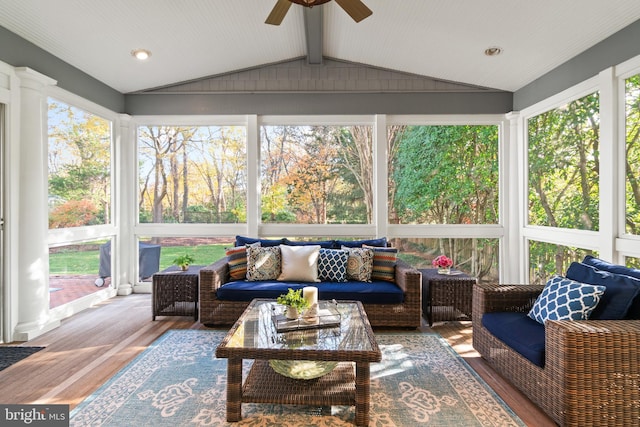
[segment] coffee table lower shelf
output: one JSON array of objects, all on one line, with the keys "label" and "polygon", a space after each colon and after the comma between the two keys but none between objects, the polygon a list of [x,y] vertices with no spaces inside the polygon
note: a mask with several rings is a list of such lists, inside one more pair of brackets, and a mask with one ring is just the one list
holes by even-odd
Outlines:
[{"label": "coffee table lower shelf", "polygon": [[356,391],[355,382],[354,363],[340,362],[333,371],[319,378],[308,380],[299,380],[286,377],[274,371],[267,360],[254,360],[253,365],[243,385],[242,402],[323,406],[342,405],[353,406],[357,403],[355,399]]}]

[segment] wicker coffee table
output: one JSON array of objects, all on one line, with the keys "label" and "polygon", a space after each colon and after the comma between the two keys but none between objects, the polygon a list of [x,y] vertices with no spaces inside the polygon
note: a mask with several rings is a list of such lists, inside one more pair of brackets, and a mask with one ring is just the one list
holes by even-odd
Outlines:
[{"label": "wicker coffee table", "polygon": [[[381,361],[381,354],[362,304],[355,301],[340,301],[335,305],[341,317],[340,327],[309,329],[278,333],[271,316],[282,308],[273,300],[265,299],[255,299],[250,304],[215,351],[217,357],[228,358],[227,399],[227,422],[241,421],[241,405],[248,402],[323,406],[340,405],[354,405],[356,410],[355,425],[369,425],[370,386],[370,363]],[[312,379],[293,379],[275,372],[268,360],[338,362],[336,368],[325,375]],[[255,359],[243,383],[242,365],[243,359]],[[332,304],[328,302],[321,302],[321,309],[323,304]]]}]

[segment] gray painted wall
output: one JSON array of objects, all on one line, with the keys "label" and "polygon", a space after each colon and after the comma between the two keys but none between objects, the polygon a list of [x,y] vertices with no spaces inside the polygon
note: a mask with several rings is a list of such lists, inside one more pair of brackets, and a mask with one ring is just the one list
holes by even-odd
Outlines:
[{"label": "gray painted wall", "polygon": [[206,114],[262,114],[285,115],[372,114],[495,114],[506,113],[512,110],[512,94],[508,92],[495,93],[344,93],[252,94],[161,94],[127,95],[125,110],[132,115]]},{"label": "gray painted wall", "polygon": [[124,112],[125,99],[124,95],[94,78],[36,46],[6,29],[0,26],[0,60],[15,67],[28,67],[57,81],[58,86],[66,90],[118,113]]},{"label": "gray painted wall", "polygon": [[640,20],[639,20],[561,65],[515,92],[513,100],[513,106],[516,111],[523,109],[592,77],[607,68],[621,63],[640,54]]}]

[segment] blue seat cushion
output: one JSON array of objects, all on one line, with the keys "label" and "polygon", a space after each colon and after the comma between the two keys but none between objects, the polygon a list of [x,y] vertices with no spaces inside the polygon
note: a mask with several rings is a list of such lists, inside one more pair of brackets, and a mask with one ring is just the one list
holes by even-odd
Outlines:
[{"label": "blue seat cushion", "polygon": [[597,320],[619,320],[624,319],[633,301],[640,292],[640,280],[632,277],[601,270],[594,266],[582,263],[573,262],[567,271],[566,277],[579,282],[588,284],[605,286],[606,289],[599,302],[591,314],[590,319]]},{"label": "blue seat cushion", "polygon": [[[613,264],[590,255],[586,255],[583,261],[584,264],[591,265],[599,270],[606,271],[616,274],[633,277],[640,280],[640,269],[630,268],[621,265]],[[638,295],[633,301],[626,315],[625,319],[640,319],[640,295]]]},{"label": "blue seat cushion", "polygon": [[252,281],[240,280],[226,283],[218,289],[216,294],[218,299],[232,301],[250,301],[255,298],[276,298],[280,295],[287,292],[289,288],[296,290],[310,285],[318,288],[318,298],[322,300],[355,300],[371,304],[398,304],[404,302],[404,292],[394,283],[384,281],[364,282],[353,281],[343,282],[320,282],[311,284],[298,282],[267,280],[269,281]]},{"label": "blue seat cushion", "polygon": [[498,339],[527,359],[539,367],[544,367],[545,355],[545,335],[544,326],[536,321],[528,317],[527,313],[505,312],[497,312],[495,313],[485,313],[482,318],[482,325]]}]

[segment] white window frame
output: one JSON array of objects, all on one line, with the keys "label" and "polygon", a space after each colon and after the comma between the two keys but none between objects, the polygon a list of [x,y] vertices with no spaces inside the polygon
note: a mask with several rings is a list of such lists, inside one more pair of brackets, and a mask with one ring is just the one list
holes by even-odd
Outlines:
[{"label": "white window frame", "polygon": [[626,130],[625,97],[625,80],[635,75],[640,74],[640,55],[639,55],[616,66],[614,76],[615,80],[614,87],[617,97],[615,105],[618,115],[615,124],[617,131],[618,150],[617,155],[617,161],[620,166],[618,169],[617,180],[618,191],[616,192],[619,202],[619,209],[617,217],[617,236],[614,241],[616,253],[615,262],[624,263],[624,258],[629,257],[640,258],[640,235],[633,235],[626,232],[625,222],[626,208],[626,177],[624,164],[626,164]]},{"label": "white window frame", "polygon": [[[521,279],[521,283],[529,283],[528,275],[530,258],[529,249],[529,242],[534,241],[597,251],[600,255],[606,250],[607,228],[606,224],[612,217],[611,211],[614,207],[609,203],[603,201],[603,197],[611,186],[603,177],[612,176],[614,171],[611,159],[612,145],[605,142],[609,126],[607,120],[608,113],[603,106],[608,104],[607,98],[608,94],[606,87],[606,71],[599,75],[584,81],[525,109],[520,112],[522,130],[519,134],[518,145],[519,151],[520,191],[522,195],[520,202],[522,230],[521,249],[523,263]],[[528,173],[529,169],[528,158],[528,120],[531,118],[567,104],[595,92],[599,92],[600,102],[600,165],[599,188],[599,231],[570,229],[556,227],[533,225],[529,224],[529,210],[528,205],[529,183]]]}]

